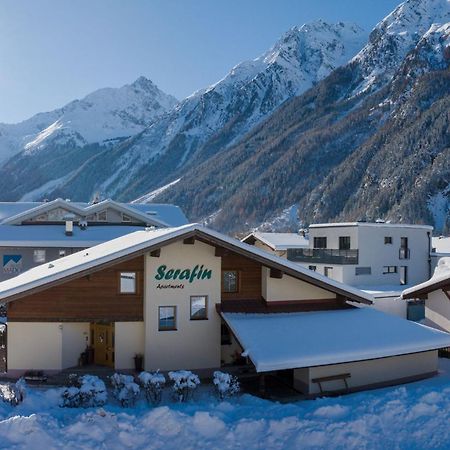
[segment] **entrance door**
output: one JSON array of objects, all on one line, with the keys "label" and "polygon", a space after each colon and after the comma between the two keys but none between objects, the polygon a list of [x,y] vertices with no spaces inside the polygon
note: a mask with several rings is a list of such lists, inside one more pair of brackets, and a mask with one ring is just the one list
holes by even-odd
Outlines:
[{"label": "entrance door", "polygon": [[95,323],[91,325],[92,344],[94,349],[94,363],[100,365],[114,367],[114,352],[115,340],[114,323]]}]

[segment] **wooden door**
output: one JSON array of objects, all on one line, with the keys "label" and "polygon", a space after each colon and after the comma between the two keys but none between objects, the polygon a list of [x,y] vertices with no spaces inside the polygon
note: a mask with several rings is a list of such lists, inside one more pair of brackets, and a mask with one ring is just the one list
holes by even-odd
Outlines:
[{"label": "wooden door", "polygon": [[94,353],[94,363],[100,365],[114,367],[114,352],[115,338],[114,323],[103,324],[95,323],[91,324]]}]

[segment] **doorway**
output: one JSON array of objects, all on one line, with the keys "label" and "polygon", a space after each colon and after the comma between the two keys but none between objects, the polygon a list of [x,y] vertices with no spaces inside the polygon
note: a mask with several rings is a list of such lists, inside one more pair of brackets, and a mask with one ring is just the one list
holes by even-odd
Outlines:
[{"label": "doorway", "polygon": [[114,323],[91,323],[91,341],[94,352],[94,364],[111,367],[114,367],[114,362],[115,334]]}]

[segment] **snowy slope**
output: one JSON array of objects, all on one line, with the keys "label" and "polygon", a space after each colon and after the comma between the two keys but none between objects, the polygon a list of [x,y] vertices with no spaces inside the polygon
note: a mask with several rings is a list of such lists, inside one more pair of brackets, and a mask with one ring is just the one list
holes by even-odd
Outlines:
[{"label": "snowy slope", "polygon": [[109,140],[127,137],[137,134],[154,119],[171,109],[177,102],[175,98],[162,92],[148,79],[140,77],[134,83],[118,88],[106,88],[95,91],[80,100],[76,100],[59,109],[50,112],[40,113],[18,124],[0,124],[0,162],[17,153],[24,151],[28,153],[43,149],[51,146],[69,144],[76,146],[81,146],[93,143],[103,143]]},{"label": "snowy slope", "polygon": [[363,77],[363,81],[356,87],[355,93],[365,92],[381,86],[391,79],[407,54],[417,45],[421,38],[425,37],[437,28],[436,24],[444,25],[450,21],[450,0],[408,0],[400,5],[377,25],[371,33],[367,45],[352,59]]},{"label": "snowy slope", "polygon": [[[232,144],[289,98],[300,94],[327,75],[338,66],[347,62],[362,47],[367,34],[355,24],[330,24],[320,21],[290,29],[269,51],[254,60],[244,62],[236,66],[220,81],[191,95],[183,101],[170,113],[152,124],[139,136],[129,142],[107,177],[97,189],[113,197],[126,191],[129,198],[135,198],[147,192],[129,186],[136,176],[144,178],[140,186],[148,186],[148,191],[171,182],[170,173],[185,165],[195,156],[202,160]],[[170,167],[158,165],[158,172],[150,180],[145,166],[159,160],[166,152],[170,161]],[[214,142],[206,150],[201,147],[215,136],[220,134],[220,142]]]}]

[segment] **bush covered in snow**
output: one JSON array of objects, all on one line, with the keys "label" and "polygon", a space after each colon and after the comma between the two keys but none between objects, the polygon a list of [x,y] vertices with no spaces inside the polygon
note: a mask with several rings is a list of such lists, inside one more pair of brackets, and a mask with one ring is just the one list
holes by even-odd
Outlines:
[{"label": "bush covered in snow", "polygon": [[20,378],[16,383],[8,383],[0,386],[0,396],[1,400],[8,403],[13,406],[17,406],[19,404],[24,400],[26,387],[26,383],[24,379]]},{"label": "bush covered in snow", "polygon": [[134,377],[130,375],[120,374],[116,373],[109,378],[113,387],[113,392],[114,396],[120,403],[122,407],[128,407],[133,406],[140,392],[140,386],[134,382]]},{"label": "bush covered in snow", "polygon": [[176,400],[180,402],[184,402],[192,398],[193,393],[200,383],[200,380],[198,376],[190,371],[184,370],[178,371],[172,371],[168,373],[169,379],[173,381],[172,389],[173,389]]},{"label": "bush covered in snow", "polygon": [[61,395],[62,399],[61,406],[66,407],[84,407],[103,406],[107,400],[107,394],[104,382],[95,376],[89,375],[85,375],[78,378],[72,374],[69,378],[69,386],[64,389]]},{"label": "bush covered in snow", "polygon": [[215,371],[214,374],[213,383],[215,387],[216,392],[220,400],[224,400],[224,399],[238,394],[240,390],[239,382],[237,376],[226,373],[219,371]]},{"label": "bush covered in snow", "polygon": [[145,393],[147,401],[155,405],[160,404],[162,396],[162,391],[166,382],[165,376],[158,371],[154,373],[146,372],[141,372],[139,376],[139,380]]}]

